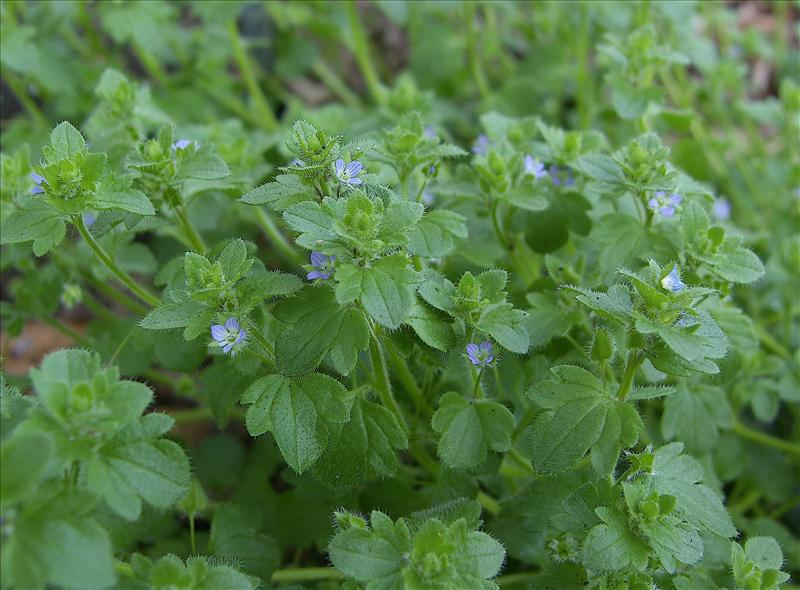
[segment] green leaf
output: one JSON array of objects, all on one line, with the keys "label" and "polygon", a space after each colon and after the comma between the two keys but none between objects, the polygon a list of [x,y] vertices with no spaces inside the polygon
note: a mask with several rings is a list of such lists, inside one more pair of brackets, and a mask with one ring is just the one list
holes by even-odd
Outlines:
[{"label": "green leaf", "polygon": [[365,350],[369,343],[369,326],[361,310],[340,306],[328,288],[306,287],[299,296],[280,303],[275,309],[275,316],[286,324],[276,341],[276,366],[281,373],[290,376],[304,375],[315,370],[327,354],[338,372],[344,375],[349,374],[356,364],[359,352]]},{"label": "green leaf", "polygon": [[734,416],[726,395],[722,389],[699,385],[690,388],[684,385],[664,402],[664,411],[661,421],[661,428],[665,438],[669,440],[677,438],[683,442],[688,450],[703,454],[713,449],[717,444],[720,429],[729,429],[733,426]]},{"label": "green leaf", "polygon": [[13,534],[4,540],[1,566],[3,585],[13,588],[41,588],[45,585],[69,588],[92,588],[103,589],[112,586],[115,580],[111,542],[105,530],[86,514],[94,504],[92,497],[86,491],[74,489],[57,492],[43,492],[50,495],[36,512],[24,512],[16,518]]},{"label": "green leaf", "polygon": [[17,209],[3,219],[0,234],[0,244],[4,245],[25,242],[33,240],[34,253],[38,256],[42,256],[55,246],[61,243],[65,235],[66,227],[59,212],[44,203],[34,202],[27,205],[25,209]]},{"label": "green leaf", "polygon": [[55,127],[51,133],[50,138],[50,143],[58,159],[67,158],[86,150],[86,144],[83,135],[73,126],[69,122],[65,121]]},{"label": "green leaf", "polygon": [[154,590],[171,590],[178,588],[189,590],[255,590],[258,585],[257,581],[230,566],[219,563],[215,560],[202,556],[189,557],[185,562],[175,555],[169,554],[153,562],[148,558],[139,554],[134,554],[131,559],[131,567],[129,571],[123,570],[120,588],[146,588]]},{"label": "green leaf", "polygon": [[488,334],[503,347],[513,352],[525,355],[530,345],[529,337],[526,326],[527,315],[525,311],[514,309],[510,303],[495,303],[484,308],[477,323],[478,329]]},{"label": "green leaf", "polygon": [[371,317],[381,324],[391,329],[395,329],[401,325],[406,318],[415,298],[416,285],[421,280],[417,273],[411,268],[407,257],[400,255],[393,255],[381,259],[372,266],[362,270],[360,301]]},{"label": "green leaf", "polygon": [[312,194],[312,189],[301,182],[300,178],[295,175],[286,174],[277,176],[274,180],[249,191],[240,198],[241,202],[252,205],[266,205],[277,211],[282,211],[302,201],[308,201]]},{"label": "green leaf", "polygon": [[130,187],[130,183],[108,177],[98,184],[91,204],[99,210],[120,210],[144,216],[154,216],[156,212],[148,197],[141,191]]},{"label": "green leaf", "polygon": [[649,547],[629,529],[627,521],[624,516],[616,511],[604,507],[600,507],[595,510],[603,522],[593,527],[587,535],[583,545],[583,562],[589,569],[601,572],[616,571],[631,568],[642,570],[646,567],[649,556]]},{"label": "green leaf", "polygon": [[441,257],[451,253],[455,246],[455,238],[466,238],[468,234],[464,217],[456,212],[444,210],[434,210],[426,214],[409,233],[409,249],[412,254],[427,257]]},{"label": "green leaf", "polygon": [[736,535],[736,530],[718,495],[701,483],[703,476],[703,468],[697,460],[683,453],[683,443],[670,443],[655,450],[652,474],[648,476],[652,481],[653,489],[660,494],[672,495],[677,499],[676,512],[688,522],[698,527],[702,527],[719,536],[729,538]]},{"label": "green leaf", "polygon": [[353,527],[335,534],[328,547],[328,551],[333,565],[346,576],[361,582],[370,582],[368,588],[392,590],[403,588],[401,573],[405,555],[410,548],[410,532],[402,519],[393,524],[384,514],[372,512],[373,527],[377,521],[381,523],[377,531]]},{"label": "green leaf", "polygon": [[8,507],[26,499],[29,494],[34,491],[39,482],[47,475],[48,467],[53,455],[54,447],[51,437],[43,432],[20,432],[4,441],[0,449],[0,465],[2,472],[0,479],[0,507],[5,511]]},{"label": "green leaf", "polygon": [[337,235],[334,229],[335,223],[333,218],[315,201],[303,201],[288,207],[283,213],[283,218],[291,228],[302,235],[298,238],[298,243],[307,244],[311,247],[318,241],[324,242],[336,239]]},{"label": "green leaf", "polygon": [[424,205],[413,201],[400,200],[390,202],[383,213],[382,220],[380,228],[379,237],[389,244],[395,244],[400,245],[406,242],[405,234],[410,229],[415,226],[422,216],[424,209]]},{"label": "green leaf", "polygon": [[425,344],[443,352],[449,351],[455,340],[454,334],[449,319],[441,313],[418,301],[411,308],[405,321],[414,331]]},{"label": "green leaf", "polygon": [[592,466],[600,473],[610,473],[616,463],[621,449],[634,445],[643,426],[640,418],[632,406],[625,402],[614,399],[604,388],[601,382],[589,372],[579,367],[567,365],[561,365],[550,369],[553,376],[535,385],[528,394],[532,402],[546,410],[533,424],[531,442],[533,454],[532,464],[538,473],[551,474],[563,472],[570,467],[591,449]]},{"label": "green leaf", "polygon": [[164,302],[151,311],[143,318],[139,322],[139,326],[148,330],[162,330],[187,327],[192,324],[195,319],[206,310],[206,306],[200,303],[190,300],[186,300],[179,303]]},{"label": "green leaf", "polygon": [[723,248],[713,255],[698,257],[710,267],[712,271],[726,281],[742,284],[752,283],[762,277],[765,271],[762,262],[754,252],[742,247],[729,250]]},{"label": "green leaf", "polygon": [[471,469],[477,467],[486,457],[489,450],[501,453],[508,451],[511,445],[511,435],[516,425],[513,414],[503,405],[486,400],[466,400],[458,393],[448,392],[440,400],[439,407],[433,417],[432,424],[433,430],[441,435],[438,444],[438,453],[446,466],[456,469]]},{"label": "green leaf", "polygon": [[362,482],[379,477],[381,478],[393,476],[399,465],[397,451],[407,448],[408,442],[406,435],[395,414],[383,406],[363,399],[357,399],[352,408],[349,421],[341,427],[338,433],[331,436],[329,448],[325,456],[325,460],[318,463],[315,472],[326,484],[337,490],[350,489]]},{"label": "green leaf", "polygon": [[212,180],[224,178],[231,174],[227,165],[214,151],[213,147],[209,145],[203,145],[198,149],[193,151],[189,149],[181,151],[181,155],[186,154],[186,158],[179,158],[179,163],[177,173],[179,177],[206,180]]},{"label": "green leaf", "polygon": [[190,478],[189,461],[183,449],[175,442],[155,438],[172,426],[172,419],[164,415],[150,414],[142,420],[141,425],[132,426],[125,430],[101,449],[97,456],[87,464],[87,487],[106,500],[109,506],[123,518],[134,520],[140,516],[142,499],[156,508],[168,508],[186,493]]},{"label": "green leaf", "polygon": [[621,185],[625,183],[625,176],[622,170],[615,160],[608,156],[599,154],[590,154],[579,157],[575,164],[577,170],[592,180],[600,181],[609,185]]},{"label": "green leaf", "polygon": [[279,547],[276,541],[258,527],[249,511],[242,507],[230,504],[222,504],[214,511],[209,542],[210,552],[215,556],[237,562],[244,572],[260,577],[264,581],[269,580],[273,572],[279,565],[281,556]]},{"label": "green leaf", "polygon": [[643,317],[638,318],[635,323],[636,330],[642,334],[657,334],[670,349],[678,355],[689,361],[698,361],[706,358],[717,359],[722,358],[728,350],[728,339],[716,323],[707,312],[697,312],[697,318],[686,317],[673,325],[664,325]]},{"label": "green leaf", "polygon": [[255,380],[242,395],[242,404],[250,404],[246,414],[246,424],[249,432],[253,437],[271,431],[284,457],[291,467],[300,473],[308,469],[326,450],[329,440],[330,425],[347,422],[349,415],[349,408],[346,402],[346,391],[343,385],[331,377],[320,374],[313,374],[298,378],[290,378],[277,375],[271,375]]}]

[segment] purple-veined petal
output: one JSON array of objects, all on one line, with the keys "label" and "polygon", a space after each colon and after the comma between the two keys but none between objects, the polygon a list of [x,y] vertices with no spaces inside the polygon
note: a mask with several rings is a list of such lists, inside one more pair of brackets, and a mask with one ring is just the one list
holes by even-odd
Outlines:
[{"label": "purple-veined petal", "polygon": [[212,325],[210,330],[212,338],[216,341],[219,342],[223,341],[226,337],[227,331],[225,327],[221,325]]},{"label": "purple-veined petal", "polygon": [[473,343],[469,343],[466,347],[467,353],[471,358],[476,356],[478,354],[479,350],[478,345]]},{"label": "purple-veined petal", "polygon": [[316,267],[321,267],[327,262],[327,258],[324,254],[314,251],[310,254],[310,258],[312,265]]},{"label": "purple-veined petal", "polygon": [[493,349],[491,342],[487,341],[483,341],[485,342],[480,343],[478,349],[479,347],[480,352],[484,354],[491,354],[492,352],[492,347]]},{"label": "purple-veined petal", "polygon": [[310,271],[307,275],[307,279],[309,280],[322,279],[327,278],[326,274],[322,271],[318,270],[312,270],[314,271]]},{"label": "purple-veined petal", "polygon": [[34,172],[31,172],[30,177],[36,185],[41,185],[42,183],[45,179],[43,176],[38,174]]},{"label": "purple-veined petal", "polygon": [[662,216],[667,217],[672,217],[675,213],[675,207],[671,206],[667,206],[661,207],[660,212]]},{"label": "purple-veined petal", "polygon": [[651,210],[656,211],[659,207],[659,203],[657,199],[655,198],[651,198],[648,202],[648,206]]},{"label": "purple-veined petal", "polygon": [[233,343],[227,343],[223,348],[223,352],[225,353],[229,353],[232,349],[233,347]]},{"label": "purple-veined petal", "polygon": [[334,164],[335,170],[337,176],[341,176],[341,175],[345,168],[345,164],[343,160],[341,159],[337,159]]},{"label": "purple-veined petal", "polygon": [[344,182],[352,186],[356,186],[362,184],[362,180],[359,178],[356,177],[348,179],[348,180]]},{"label": "purple-veined petal", "polygon": [[677,193],[674,193],[669,196],[668,204],[672,206],[676,206],[680,205],[683,199],[681,195]]},{"label": "purple-veined petal", "polygon": [[237,344],[241,342],[246,338],[246,334],[245,330],[241,329],[240,329],[237,337],[235,343],[237,343]]},{"label": "purple-veined petal", "polygon": [[351,161],[347,166],[345,170],[348,175],[353,176],[357,176],[361,171],[363,167],[362,163],[359,161]]},{"label": "purple-veined petal", "polygon": [[40,186],[35,186],[31,189],[30,193],[34,195],[42,194],[46,191]]},{"label": "purple-veined petal", "polygon": [[225,326],[228,330],[233,331],[241,330],[239,322],[234,317],[230,317],[225,321]]}]

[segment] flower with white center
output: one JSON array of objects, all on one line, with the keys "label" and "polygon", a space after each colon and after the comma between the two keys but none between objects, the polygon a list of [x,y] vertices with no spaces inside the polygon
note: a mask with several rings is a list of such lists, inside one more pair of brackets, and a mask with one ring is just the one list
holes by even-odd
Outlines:
[{"label": "flower with white center", "polygon": [[672,217],[681,203],[683,198],[680,194],[672,193],[668,195],[663,191],[658,191],[654,193],[654,196],[648,202],[648,207],[652,210],[659,213],[665,217]]},{"label": "flower with white center", "polygon": [[339,181],[350,186],[356,186],[361,184],[362,180],[357,176],[362,172],[363,166],[360,161],[353,161],[346,164],[342,159],[338,159],[334,164],[335,174]]},{"label": "flower with white center", "polygon": [[545,165],[538,159],[533,158],[531,155],[526,155],[524,161],[524,174],[533,176],[537,180],[548,175],[545,169]]},{"label": "flower with white center", "polygon": [[229,316],[224,325],[212,325],[210,329],[212,338],[223,351],[226,354],[230,353],[232,356],[236,354],[238,348],[243,345],[246,339],[246,332],[241,327],[237,319]]}]

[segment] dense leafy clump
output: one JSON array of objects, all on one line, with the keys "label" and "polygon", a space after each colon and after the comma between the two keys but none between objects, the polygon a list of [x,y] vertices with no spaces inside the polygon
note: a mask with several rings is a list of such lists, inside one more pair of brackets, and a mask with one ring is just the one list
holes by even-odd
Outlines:
[{"label": "dense leafy clump", "polygon": [[2,2],[2,138],[0,204],[2,359],[0,378],[0,589],[253,590],[259,588],[371,590],[778,590],[800,576],[800,428],[798,136],[800,132],[796,7],[789,3],[599,2],[188,2],[83,0],[69,3]]}]

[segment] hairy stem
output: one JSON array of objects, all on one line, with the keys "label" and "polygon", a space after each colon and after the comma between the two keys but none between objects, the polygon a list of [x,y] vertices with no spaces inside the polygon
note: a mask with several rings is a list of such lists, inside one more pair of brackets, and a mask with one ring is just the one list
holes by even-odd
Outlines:
[{"label": "hairy stem", "polygon": [[630,351],[627,362],[624,374],[617,393],[617,398],[620,400],[625,400],[630,391],[637,370],[644,360],[644,356],[636,349]]},{"label": "hairy stem", "polygon": [[322,60],[318,60],[312,67],[313,72],[330,90],[341,98],[343,102],[349,106],[359,106],[360,102],[359,97],[351,91],[344,81],[339,77],[337,73]]},{"label": "hairy stem", "polygon": [[175,215],[183,231],[193,250],[201,255],[205,255],[207,248],[202,237],[192,224],[188,218],[187,212],[183,206],[179,206],[174,209]]},{"label": "hairy stem", "polygon": [[376,335],[373,334],[370,343],[370,356],[375,377],[375,383],[378,395],[383,405],[395,414],[404,430],[408,432],[409,428],[405,418],[392,392],[388,372],[381,345]]},{"label": "hairy stem", "polygon": [[159,298],[146,290],[133,280],[133,278],[117,266],[113,259],[107,254],[86,228],[80,214],[73,217],[73,222],[86,242],[108,269],[138,297],[152,307],[157,306],[160,302]]},{"label": "hairy stem", "polygon": [[258,224],[267,239],[274,248],[288,261],[298,265],[304,262],[301,255],[293,245],[288,241],[270,215],[260,207],[254,207]]}]

